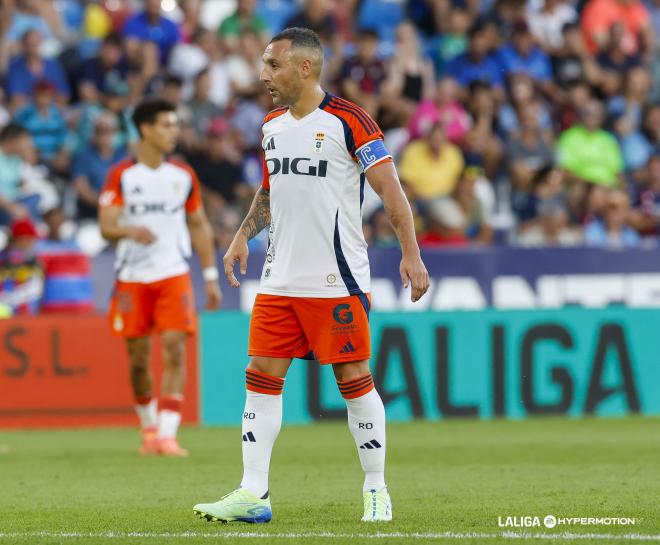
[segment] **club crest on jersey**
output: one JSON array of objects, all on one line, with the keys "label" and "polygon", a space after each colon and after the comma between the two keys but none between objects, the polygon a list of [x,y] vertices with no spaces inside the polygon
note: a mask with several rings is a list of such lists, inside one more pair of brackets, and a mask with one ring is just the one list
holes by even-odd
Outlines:
[{"label": "club crest on jersey", "polygon": [[322,132],[316,133],[314,152],[315,150],[315,152],[320,154],[325,136],[326,135]]}]

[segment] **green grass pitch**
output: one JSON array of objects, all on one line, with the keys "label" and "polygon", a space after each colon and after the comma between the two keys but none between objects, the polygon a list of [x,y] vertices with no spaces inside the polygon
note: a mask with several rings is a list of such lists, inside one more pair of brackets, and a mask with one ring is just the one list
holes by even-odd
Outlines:
[{"label": "green grass pitch", "polygon": [[[180,441],[192,452],[188,459],[141,458],[137,453],[137,430],[105,429],[70,431],[14,431],[0,433],[0,445],[9,451],[0,455],[0,545],[67,544],[122,544],[301,543],[388,543],[607,543],[660,542],[660,418],[632,418],[618,419],[537,419],[522,421],[457,421],[393,424],[389,426],[387,478],[393,500],[395,521],[378,525],[359,523],[361,513],[361,472],[352,439],[344,422],[284,427],[276,445],[271,468],[271,486],[274,520],[266,525],[211,524],[196,518],[191,509],[194,502],[213,501],[239,484],[241,474],[240,429],[183,428]],[[560,517],[635,517],[635,526],[594,526],[499,528],[497,516],[544,516],[550,514]]]}]

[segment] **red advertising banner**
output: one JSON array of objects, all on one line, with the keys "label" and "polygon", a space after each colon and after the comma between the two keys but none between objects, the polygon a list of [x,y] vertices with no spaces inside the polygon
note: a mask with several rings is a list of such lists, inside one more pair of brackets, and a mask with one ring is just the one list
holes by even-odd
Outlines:
[{"label": "red advertising banner", "polygon": [[[111,335],[106,316],[98,315],[78,316],[49,315],[19,317],[0,321],[0,428],[33,427],[64,427],[110,425],[137,425],[129,379],[129,363],[123,340]],[[196,337],[192,337],[187,342],[187,374],[183,421],[189,423],[197,423],[199,409]],[[155,383],[154,394],[159,391],[159,380],[162,370],[161,350],[158,338],[154,336],[152,347],[152,367]]]}]

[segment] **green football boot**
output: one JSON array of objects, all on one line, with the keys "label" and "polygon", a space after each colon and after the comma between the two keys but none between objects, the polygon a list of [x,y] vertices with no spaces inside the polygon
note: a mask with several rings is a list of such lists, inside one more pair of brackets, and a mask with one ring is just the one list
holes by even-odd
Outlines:
[{"label": "green football boot", "polygon": [[268,523],[272,518],[270,498],[262,499],[256,497],[246,490],[241,487],[224,496],[216,503],[196,504],[193,508],[194,513],[210,522],[225,522]]},{"label": "green football boot", "polygon": [[384,487],[379,490],[372,489],[363,493],[364,507],[364,514],[361,520],[367,522],[371,522],[392,521],[392,503],[386,487]]}]

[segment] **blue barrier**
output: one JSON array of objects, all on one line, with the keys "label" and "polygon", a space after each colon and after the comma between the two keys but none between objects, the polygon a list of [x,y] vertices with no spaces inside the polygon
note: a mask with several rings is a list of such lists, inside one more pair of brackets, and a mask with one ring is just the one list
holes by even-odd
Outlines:
[{"label": "blue barrier", "polygon": [[[374,309],[392,311],[475,309],[490,308],[558,308],[571,305],[594,307],[621,304],[631,307],[660,307],[660,249],[616,250],[588,249],[551,249],[481,248],[446,250],[425,250],[422,254],[433,281],[429,294],[413,307],[408,304],[406,294],[401,292],[398,268],[400,257],[398,249],[370,249]],[[222,274],[221,284],[224,294],[223,308],[250,310],[263,264],[264,254],[253,252],[249,258],[247,275],[241,278],[242,286],[240,290],[230,289]],[[100,310],[107,307],[114,279],[112,252],[108,252],[94,258],[92,268],[96,305]],[[197,260],[192,259],[192,271],[198,309],[203,306],[203,283]],[[217,255],[220,268],[222,255]]]}]

